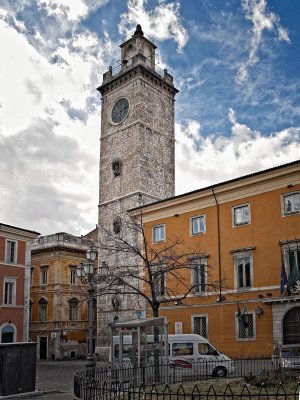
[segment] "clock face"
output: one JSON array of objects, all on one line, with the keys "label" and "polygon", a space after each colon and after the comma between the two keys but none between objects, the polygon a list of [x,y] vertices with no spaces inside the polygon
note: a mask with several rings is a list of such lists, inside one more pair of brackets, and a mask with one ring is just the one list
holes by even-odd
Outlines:
[{"label": "clock face", "polygon": [[127,116],[129,111],[129,101],[124,97],[122,97],[114,104],[111,115],[112,122],[117,124],[122,122]]}]

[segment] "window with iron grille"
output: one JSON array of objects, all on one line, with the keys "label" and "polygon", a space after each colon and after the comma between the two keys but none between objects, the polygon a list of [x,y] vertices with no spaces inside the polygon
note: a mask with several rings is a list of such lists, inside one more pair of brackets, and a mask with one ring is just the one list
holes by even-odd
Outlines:
[{"label": "window with iron grille", "polygon": [[207,316],[193,316],[193,333],[198,334],[206,338],[208,337],[207,324]]},{"label": "window with iron grille", "polygon": [[17,259],[16,255],[17,253],[17,242],[12,240],[7,240],[6,243],[6,262],[9,263],[16,263]]},{"label": "window with iron grille", "polygon": [[238,330],[237,334],[238,340],[242,340],[255,339],[254,318],[254,314],[252,313],[243,313],[238,316],[237,317],[237,330]]},{"label": "window with iron grille", "polygon": [[198,257],[200,258],[193,259],[191,262],[191,267],[193,291],[195,293],[201,293],[206,292],[207,282],[207,258],[205,257]]}]

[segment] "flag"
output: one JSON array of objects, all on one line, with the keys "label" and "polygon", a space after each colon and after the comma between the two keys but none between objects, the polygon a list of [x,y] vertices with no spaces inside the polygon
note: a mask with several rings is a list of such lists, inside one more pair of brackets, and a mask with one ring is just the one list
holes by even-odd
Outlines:
[{"label": "flag", "polygon": [[246,328],[249,326],[248,319],[247,310],[247,306],[245,303],[242,310],[240,309],[239,304],[238,302],[237,305],[238,311],[236,316],[238,319],[242,327]]},{"label": "flag", "polygon": [[285,287],[287,284],[287,277],[284,263],[283,254],[281,260],[282,260],[281,271],[281,276],[280,289],[282,295],[285,291]]}]

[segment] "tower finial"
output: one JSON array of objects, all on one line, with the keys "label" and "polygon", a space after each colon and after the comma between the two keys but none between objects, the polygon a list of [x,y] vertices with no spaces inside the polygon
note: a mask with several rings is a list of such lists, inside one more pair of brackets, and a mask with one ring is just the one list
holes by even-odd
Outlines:
[{"label": "tower finial", "polygon": [[136,31],[135,31],[134,35],[141,34],[139,35],[143,35],[143,32],[140,24],[139,23],[136,27]]}]

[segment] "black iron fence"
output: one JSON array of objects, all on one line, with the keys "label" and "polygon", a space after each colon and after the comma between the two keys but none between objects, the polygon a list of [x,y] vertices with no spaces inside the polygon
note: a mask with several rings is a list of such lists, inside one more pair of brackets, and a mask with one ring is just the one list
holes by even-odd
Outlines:
[{"label": "black iron fence", "polygon": [[[141,396],[143,400],[164,399],[166,395],[168,400],[188,400],[217,399],[221,398],[226,399],[293,399],[300,400],[299,390],[300,370],[290,368],[269,358],[260,358],[247,358],[232,360],[228,358],[202,362],[190,363],[183,359],[170,364],[148,365],[137,367],[129,366],[115,369],[105,368],[97,368],[93,371],[84,370],[76,372],[74,376],[74,391],[75,399],[89,400],[116,399],[140,400]],[[272,372],[280,370],[282,376],[293,373],[293,380],[294,388],[288,387],[287,390],[279,381],[274,383],[278,385],[276,389],[267,387],[262,380],[259,390],[250,390],[246,384],[237,388],[230,385],[217,390],[216,387],[220,378],[241,378],[257,376],[267,371]],[[205,391],[197,384],[186,393],[186,384],[182,385],[174,392],[169,387],[180,384],[196,381],[206,381],[213,379],[211,386]],[[274,375],[274,381],[279,379]]]},{"label": "black iron fence", "polygon": [[167,385],[154,386],[146,388],[142,388],[126,387],[122,384],[109,386],[104,384],[101,388],[93,385],[87,385],[83,387],[79,397],[76,396],[75,399],[94,400],[172,400],[205,400],[220,399],[235,400],[240,399],[283,400],[299,400],[300,385],[295,385],[294,389],[285,389],[283,385],[279,384],[277,388],[269,388],[262,386],[259,388],[249,388],[246,384],[242,385],[238,388],[233,387],[228,383],[224,389],[216,389],[212,384],[206,389],[198,384],[190,389],[186,389],[182,384],[177,388],[174,389]]}]

